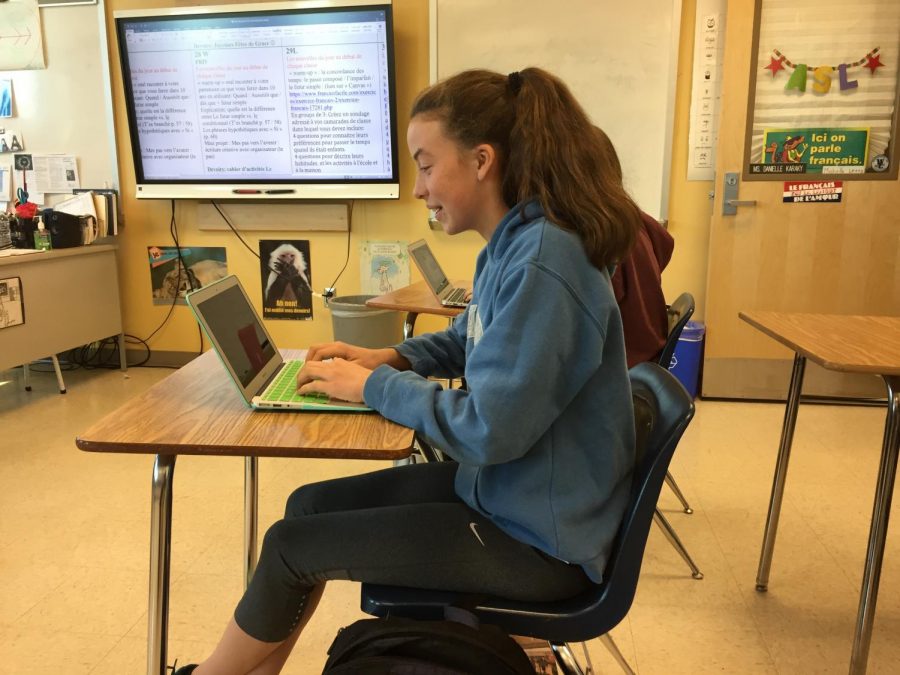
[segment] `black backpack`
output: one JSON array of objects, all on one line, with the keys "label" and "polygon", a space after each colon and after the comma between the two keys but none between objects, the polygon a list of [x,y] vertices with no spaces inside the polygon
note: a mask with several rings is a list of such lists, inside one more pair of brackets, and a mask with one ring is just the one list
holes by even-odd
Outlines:
[{"label": "black backpack", "polygon": [[446,615],[454,620],[436,621],[424,621],[400,618],[366,619],[360,620],[340,630],[328,651],[329,656],[322,675],[534,675],[534,668],[522,648],[500,628],[490,625],[478,625],[478,618],[466,611],[452,608]]}]

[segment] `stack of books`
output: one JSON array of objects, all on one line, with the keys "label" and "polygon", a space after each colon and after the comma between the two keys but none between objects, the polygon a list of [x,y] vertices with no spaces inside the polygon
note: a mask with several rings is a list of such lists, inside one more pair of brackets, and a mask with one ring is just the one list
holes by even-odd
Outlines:
[{"label": "stack of books", "polygon": [[[109,236],[117,236],[119,232],[119,210],[117,190],[108,188],[80,188],[72,190],[76,197],[80,194],[90,194],[94,205],[94,213],[97,223],[97,239]],[[61,205],[54,207],[58,210]],[[86,214],[74,214],[78,215],[88,215]]]}]

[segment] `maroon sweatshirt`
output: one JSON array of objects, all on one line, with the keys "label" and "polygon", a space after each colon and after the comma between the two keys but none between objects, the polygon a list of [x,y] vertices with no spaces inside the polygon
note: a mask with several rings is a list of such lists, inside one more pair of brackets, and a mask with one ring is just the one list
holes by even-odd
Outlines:
[{"label": "maroon sweatshirt", "polygon": [[668,334],[666,303],[661,284],[661,274],[671,259],[675,240],[655,219],[646,213],[642,213],[643,226],[639,231],[634,247],[630,253],[617,267],[612,277],[612,286],[623,320],[627,362],[629,368],[640,362],[655,361],[664,346]]}]

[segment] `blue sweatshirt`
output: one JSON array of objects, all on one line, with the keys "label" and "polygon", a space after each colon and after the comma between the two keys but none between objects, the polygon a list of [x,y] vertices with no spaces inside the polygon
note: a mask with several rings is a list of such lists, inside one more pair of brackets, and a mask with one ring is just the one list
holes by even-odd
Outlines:
[{"label": "blue sweatshirt", "polygon": [[[364,391],[365,402],[388,418],[413,429],[460,463],[454,486],[459,497],[513,537],[559,559],[582,566],[593,580],[599,582],[629,496],[634,460],[634,424],[621,320],[607,273],[592,266],[577,235],[548,222],[537,203],[511,209],[478,257],[471,304],[446,331],[408,339],[395,349],[412,364],[412,372],[381,365],[368,379]],[[424,377],[466,377],[468,391],[445,389]]]}]

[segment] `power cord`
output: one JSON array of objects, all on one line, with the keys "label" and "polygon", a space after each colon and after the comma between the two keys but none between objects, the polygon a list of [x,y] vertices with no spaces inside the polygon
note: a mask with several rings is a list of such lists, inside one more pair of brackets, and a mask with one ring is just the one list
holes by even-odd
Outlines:
[{"label": "power cord", "polygon": [[[149,343],[152,337],[164,327],[170,318],[177,303],[181,286],[182,270],[187,271],[180,244],[175,213],[175,199],[170,200],[171,209],[170,226],[169,231],[175,245],[178,262],[176,282],[171,305],[166,315],[160,324],[150,335],[143,339],[130,336],[144,345],[147,350],[147,355],[142,364],[148,361],[152,352]],[[199,346],[198,355],[203,353],[203,339],[202,328],[198,325]],[[194,282],[190,274],[187,274],[187,280],[191,290],[195,290]]]},{"label": "power cord", "polygon": [[344,272],[348,264],[350,255],[350,247],[352,227],[352,220],[355,201],[350,199],[348,213],[348,219],[347,238],[345,260],[344,264],[340,271],[330,286],[324,290],[323,296],[326,300],[326,302],[334,296],[337,282]]},{"label": "power cord", "polygon": [[[355,201],[350,200],[349,205],[346,255],[344,264],[331,286],[325,289],[324,293],[320,294],[316,292],[308,285],[311,294],[316,297],[321,297],[327,300],[333,297],[336,283],[345,270],[349,261],[350,247],[350,237],[352,226],[352,215]],[[213,201],[211,203],[217,211],[222,219],[248,251],[256,257],[262,265],[262,260],[258,252],[249,245],[228,217],[223,211],[217,202]],[[266,269],[285,280],[292,279],[270,265],[266,265]]]}]

